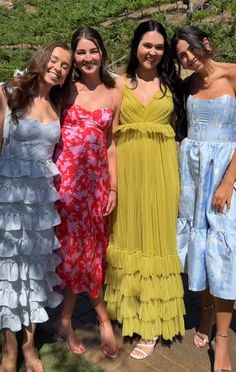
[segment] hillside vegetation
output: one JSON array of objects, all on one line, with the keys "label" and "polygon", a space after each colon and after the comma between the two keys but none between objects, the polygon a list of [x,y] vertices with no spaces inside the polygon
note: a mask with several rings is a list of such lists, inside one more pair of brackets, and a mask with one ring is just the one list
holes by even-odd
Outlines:
[{"label": "hillside vegetation", "polygon": [[0,45],[0,81],[4,81],[11,76],[16,68],[22,69],[35,48],[49,41],[58,40],[69,42],[72,32],[82,25],[88,25],[96,27],[102,34],[109,53],[109,62],[115,71],[123,64],[133,30],[142,19],[154,18],[165,25],[169,35],[180,25],[186,23],[199,25],[211,34],[213,43],[216,47],[219,57],[227,61],[235,61],[236,41],[236,36],[235,32],[236,24],[235,20],[236,0],[227,0],[190,1],[190,7],[186,6],[186,1],[161,0],[157,1],[149,0],[81,0],[77,1],[73,0],[0,0],[0,16],[1,22]]}]

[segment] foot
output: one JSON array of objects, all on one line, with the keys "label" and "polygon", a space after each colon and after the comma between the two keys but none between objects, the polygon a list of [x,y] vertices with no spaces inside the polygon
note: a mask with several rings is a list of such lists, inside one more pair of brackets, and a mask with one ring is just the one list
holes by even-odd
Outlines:
[{"label": "foot", "polygon": [[201,310],[201,323],[198,331],[194,336],[193,340],[193,344],[197,347],[201,348],[204,347],[209,344],[211,336],[212,328],[215,322],[215,309],[213,303],[212,305],[205,307],[204,306]]},{"label": "foot", "polygon": [[110,320],[109,320],[105,322],[100,322],[99,329],[100,327],[101,343],[101,348],[104,354],[108,357],[114,359],[118,356],[118,347],[115,338],[112,326]]},{"label": "foot", "polygon": [[59,336],[64,339],[68,349],[74,353],[77,354],[81,354],[85,352],[85,348],[81,341],[78,338],[72,327],[71,323],[67,324],[66,326],[62,324],[58,323],[55,326],[54,324],[54,329]]},{"label": "foot", "polygon": [[158,337],[156,337],[150,340],[145,340],[141,339],[134,349],[130,354],[130,356],[134,358],[139,360],[144,359],[152,354],[153,352],[158,339]]},{"label": "foot", "polygon": [[223,371],[231,371],[231,365],[229,356],[228,343],[228,336],[217,333],[216,335],[214,344],[215,352],[214,371],[218,372]]},{"label": "foot", "polygon": [[24,355],[25,365],[26,372],[43,372],[43,366],[38,354],[37,350],[32,345],[32,347],[27,345],[22,347],[23,355]]},{"label": "foot", "polygon": [[16,372],[17,370],[17,348],[15,349],[11,349],[4,347],[3,347],[1,363],[0,368],[0,372]]}]

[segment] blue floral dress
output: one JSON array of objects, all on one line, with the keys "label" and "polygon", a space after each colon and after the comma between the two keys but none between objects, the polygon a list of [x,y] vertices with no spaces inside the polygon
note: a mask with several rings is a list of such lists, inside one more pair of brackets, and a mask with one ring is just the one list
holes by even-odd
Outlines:
[{"label": "blue floral dress", "polygon": [[223,95],[215,99],[203,100],[195,98],[190,95],[187,100],[188,136],[182,141],[179,154],[181,187],[181,194],[178,225],[178,250],[184,271],[188,272],[190,289],[194,291],[200,291],[209,286],[212,295],[224,299],[236,300],[236,192],[234,187],[230,210],[224,209],[223,214],[215,214],[212,208],[212,200],[215,192],[226,172],[236,149],[236,99],[228,95]]}]

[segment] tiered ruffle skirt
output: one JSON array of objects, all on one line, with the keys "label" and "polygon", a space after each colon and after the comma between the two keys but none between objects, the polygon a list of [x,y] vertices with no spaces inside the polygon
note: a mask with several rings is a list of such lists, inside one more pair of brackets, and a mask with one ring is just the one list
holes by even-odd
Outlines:
[{"label": "tiered ruffle skirt", "polygon": [[54,291],[53,287],[59,284],[59,278],[55,272],[56,266],[60,263],[60,259],[53,251],[60,246],[54,232],[54,227],[60,223],[60,219],[54,204],[58,196],[53,184],[53,176],[58,174],[56,166],[50,161],[41,162],[0,159],[0,166],[0,329],[7,328],[15,332],[21,329],[22,325],[29,326],[33,323],[45,322],[48,318],[45,307],[57,307],[62,299],[61,295]]},{"label": "tiered ruffle skirt", "polygon": [[151,126],[146,123],[146,128],[140,124],[124,127],[118,127],[118,141],[117,145],[118,159],[118,203],[117,208],[112,217],[110,242],[107,254],[106,290],[105,295],[108,310],[112,319],[118,320],[123,326],[122,330],[123,336],[132,336],[135,332],[145,339],[150,339],[156,336],[161,336],[167,340],[171,340],[178,335],[184,335],[184,323],[183,316],[185,312],[183,300],[183,288],[181,276],[181,269],[176,247],[176,224],[179,195],[179,190],[177,164],[175,143],[173,138],[174,132],[170,126]]}]

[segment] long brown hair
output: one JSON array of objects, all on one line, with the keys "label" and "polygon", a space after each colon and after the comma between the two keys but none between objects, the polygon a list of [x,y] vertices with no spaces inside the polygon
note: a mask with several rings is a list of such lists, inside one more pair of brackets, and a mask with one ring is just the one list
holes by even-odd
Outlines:
[{"label": "long brown hair", "polygon": [[[22,117],[32,104],[34,99],[40,93],[40,86],[42,86],[49,61],[55,48],[59,47],[65,50],[70,51],[69,45],[59,41],[53,41],[39,48],[35,53],[29,62],[24,72],[16,77],[11,79],[3,86],[3,90],[6,96],[8,106],[11,112],[11,116],[14,123],[18,123],[18,119]],[[65,94],[69,93],[72,71],[72,67],[62,86],[57,85],[53,87],[50,92],[50,97],[53,103],[57,105]]]},{"label": "long brown hair", "polygon": [[[106,63],[107,65],[107,52],[101,36],[98,31],[91,27],[82,27],[73,33],[71,40],[71,48],[74,55],[79,41],[83,38],[84,38],[93,42],[101,53],[101,56],[102,60],[99,72],[100,72],[100,78],[104,85],[110,88],[114,88],[115,86],[115,81],[112,77],[107,70]],[[80,71],[77,67],[75,63],[74,65],[74,69],[73,76],[74,81],[78,81],[79,80],[81,76]]]}]

